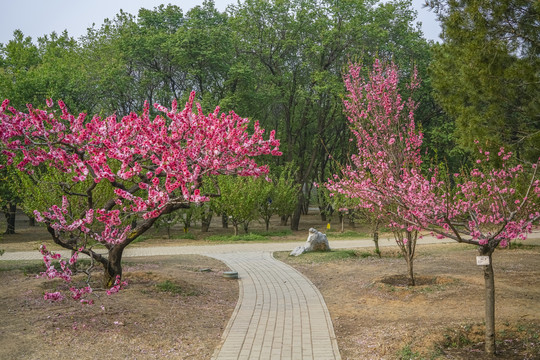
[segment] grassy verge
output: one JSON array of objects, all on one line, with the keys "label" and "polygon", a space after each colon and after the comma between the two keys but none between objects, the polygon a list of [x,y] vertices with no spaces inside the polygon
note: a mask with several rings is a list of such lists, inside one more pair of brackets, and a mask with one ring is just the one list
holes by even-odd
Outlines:
[{"label": "grassy verge", "polygon": [[278,230],[276,231],[254,231],[247,234],[233,235],[213,235],[206,238],[207,241],[224,243],[231,242],[231,243],[238,242],[270,242],[275,241],[277,237],[283,237],[292,234],[292,230]]}]

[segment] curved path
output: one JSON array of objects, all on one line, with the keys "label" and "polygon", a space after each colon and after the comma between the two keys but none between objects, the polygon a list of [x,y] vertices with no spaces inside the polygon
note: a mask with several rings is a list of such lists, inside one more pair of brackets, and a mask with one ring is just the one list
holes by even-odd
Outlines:
[{"label": "curved path", "polygon": [[217,360],[250,359],[340,359],[339,353],[329,313],[321,294],[311,282],[299,272],[287,265],[274,259],[270,252],[247,252],[243,253],[213,254],[209,255],[222,261],[239,273],[240,283],[240,299],[223,335],[224,342],[213,358]]}]

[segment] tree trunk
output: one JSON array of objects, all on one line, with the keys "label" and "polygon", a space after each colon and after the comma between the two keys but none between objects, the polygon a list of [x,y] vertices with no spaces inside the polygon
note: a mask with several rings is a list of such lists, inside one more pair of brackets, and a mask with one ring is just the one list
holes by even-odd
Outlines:
[{"label": "tree trunk", "polygon": [[324,208],[320,206],[319,205],[320,217],[322,222],[326,222],[327,220],[326,211],[325,213],[325,208]]},{"label": "tree trunk", "polygon": [[247,234],[248,232],[249,222],[245,221],[244,223],[243,221],[243,228],[245,233]]},{"label": "tree trunk", "polygon": [[228,221],[229,219],[227,215],[227,213],[226,215],[225,213],[221,215],[222,219],[222,227],[224,228],[228,228],[229,221]]},{"label": "tree trunk", "polygon": [[480,252],[484,256],[489,256],[489,265],[483,266],[485,285],[485,349],[486,354],[495,354],[496,350],[495,337],[495,293],[494,274],[492,264],[492,252],[484,253]]},{"label": "tree trunk", "polygon": [[409,276],[408,285],[411,286],[415,286],[415,281],[413,267],[413,259],[408,257],[406,257],[407,266],[408,270],[408,278]]},{"label": "tree trunk", "polygon": [[266,232],[268,232],[269,231],[270,217],[266,217],[265,220],[265,224]]},{"label": "tree trunk", "polygon": [[208,232],[211,222],[213,214],[212,210],[207,213],[203,214],[202,218],[201,219],[201,232]]},{"label": "tree trunk", "polygon": [[7,227],[4,233],[5,234],[15,234],[15,229],[16,209],[16,205],[13,203],[9,203],[5,208],[5,214],[7,225]]},{"label": "tree trunk", "polygon": [[354,229],[356,226],[355,219],[355,215],[353,211],[351,210],[349,210],[348,219],[348,223],[350,227]]},{"label": "tree trunk", "polygon": [[121,278],[122,276],[122,268],[121,263],[123,251],[124,247],[114,246],[108,253],[108,260],[105,269],[104,273],[103,284],[104,288],[108,289],[115,285],[115,282],[118,276]]},{"label": "tree trunk", "polygon": [[286,226],[288,221],[289,215],[282,215],[280,218],[280,225],[282,226]]},{"label": "tree trunk", "polygon": [[418,233],[417,231],[412,231],[402,230],[400,231],[394,231],[394,236],[397,243],[405,259],[407,264],[409,281],[408,280],[409,286],[415,286],[415,281],[413,267],[414,258],[415,254],[415,250]]},{"label": "tree trunk", "polygon": [[304,201],[304,197],[302,189],[298,194],[298,201],[294,212],[291,219],[291,230],[298,231],[299,229],[299,225],[300,219],[303,209]]},{"label": "tree trunk", "polygon": [[407,237],[407,241],[406,245],[407,253],[407,257],[406,257],[408,269],[409,279],[409,286],[415,286],[415,281],[413,268],[414,260],[414,251],[416,240],[416,235],[413,244],[412,233],[413,232],[406,231]]},{"label": "tree trunk", "polygon": [[234,235],[237,236],[239,235],[238,226],[239,225],[235,223],[234,225],[233,223],[234,229]]},{"label": "tree trunk", "polygon": [[31,228],[32,227],[36,226],[36,222],[34,217],[30,216],[29,219],[28,224]]},{"label": "tree trunk", "polygon": [[376,221],[373,234],[373,239],[375,246],[375,253],[379,256],[377,257],[381,258],[381,254],[379,246],[379,233],[378,231],[379,223],[380,222]]},{"label": "tree trunk", "polygon": [[345,218],[343,214],[340,211],[339,215],[341,226],[341,231],[339,232],[344,233],[344,218]]}]

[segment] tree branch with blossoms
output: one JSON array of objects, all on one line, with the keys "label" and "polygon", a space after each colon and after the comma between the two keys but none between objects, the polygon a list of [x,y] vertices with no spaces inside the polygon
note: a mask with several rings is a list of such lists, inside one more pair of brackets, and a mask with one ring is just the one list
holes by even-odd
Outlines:
[{"label": "tree branch with blossoms", "polygon": [[[86,114],[72,115],[62,101],[58,101],[58,110],[50,99],[45,110],[34,109],[30,104],[24,114],[9,106],[9,101],[5,100],[0,107],[0,148],[7,159],[4,166],[14,165],[23,173],[33,175],[37,184],[49,172],[56,174],[54,188],[62,202],[34,212],[37,220],[45,223],[55,243],[76,253],[86,254],[105,267],[103,285],[108,288],[118,285],[117,277],[122,278],[121,260],[123,249],[148,230],[159,217],[192,204],[209,201],[209,197],[199,191],[204,178],[210,175],[260,176],[268,173],[268,166],[257,166],[253,158],[262,155],[279,156],[279,140],[275,139],[275,132],[271,131],[267,139],[262,138],[265,132],[256,121],[248,133],[249,120],[232,113],[220,114],[220,108],[207,115],[203,114],[201,106],[194,103],[195,93],[191,93],[190,98],[182,110],[174,100],[170,108],[155,104],[156,117],[150,117],[150,106],[146,102],[141,116],[135,113],[119,118],[114,114],[105,118],[95,116],[88,120]],[[107,257],[92,250],[90,242],[101,243],[107,248]]]}]

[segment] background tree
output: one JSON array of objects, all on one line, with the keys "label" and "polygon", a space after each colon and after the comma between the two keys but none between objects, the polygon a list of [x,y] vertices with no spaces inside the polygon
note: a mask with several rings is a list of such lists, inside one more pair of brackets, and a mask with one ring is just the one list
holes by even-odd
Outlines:
[{"label": "background tree", "polygon": [[[103,119],[97,116],[86,122],[84,113],[76,118],[68,112],[64,104],[59,102],[61,113],[37,110],[29,106],[27,114],[8,107],[7,99],[0,108],[0,137],[8,165],[21,156],[16,169],[32,173],[32,168],[43,165],[60,174],[69,174],[70,182],[59,184],[63,194],[61,206],[54,205],[46,212],[34,212],[38,220],[44,222],[55,243],[76,253],[69,262],[75,262],[79,253],[83,253],[104,266],[104,286],[117,286],[122,273],[121,260],[124,248],[150,228],[159,217],[194,203],[204,202],[210,199],[199,190],[203,177],[210,175],[226,175],[257,176],[268,172],[267,168],[257,166],[251,157],[265,154],[280,155],[278,150],[279,142],[272,131],[268,141],[262,138],[264,130],[254,123],[252,136],[247,133],[248,120],[233,114],[219,116],[219,109],[205,117],[199,105],[197,113],[192,111],[194,92],[183,111],[178,111],[176,100],[169,109],[156,104],[155,108],[163,114],[151,121],[148,104],[140,116],[134,113],[119,119],[114,115]],[[64,261],[60,270],[54,269],[51,260],[57,256],[43,249],[48,277],[61,277],[70,281],[71,275]],[[91,240],[102,243],[108,250],[107,258],[95,252],[89,246]],[[143,219],[132,229],[131,222],[133,214]],[[73,297],[80,298],[81,292],[92,291],[86,287],[75,291]],[[96,194],[108,193],[112,195],[102,200]],[[50,298],[62,298],[61,294],[55,292]],[[53,107],[52,101],[48,101],[48,106]]]},{"label": "background tree", "polygon": [[461,146],[475,152],[474,140],[478,140],[486,150],[496,154],[501,146],[513,151],[519,159],[535,162],[540,155],[540,76],[538,70],[540,66],[540,6],[537,1],[519,0],[492,1],[488,0],[429,0],[429,4],[436,12],[441,23],[443,44],[435,46],[433,63],[431,67],[432,82],[437,100],[445,111],[456,119],[456,138]]},{"label": "background tree", "polygon": [[15,234],[16,215],[17,205],[22,201],[22,197],[19,191],[13,186],[16,175],[11,171],[7,169],[0,169],[0,207],[4,213],[6,220],[6,229],[3,234]]},{"label": "background tree", "polygon": [[220,213],[226,213],[230,221],[234,228],[234,235],[239,235],[239,226],[243,226],[244,232],[248,234],[249,223],[259,218],[259,205],[267,201],[270,188],[264,183],[258,179],[245,178],[239,177],[219,177],[218,181],[218,185],[221,192],[219,197],[212,200],[216,205]]},{"label": "background tree", "polygon": [[229,80],[235,91],[223,101],[229,101],[234,108],[245,109],[245,113],[276,129],[283,142],[284,161],[296,163],[296,182],[299,186],[297,207],[291,220],[291,229],[297,230],[301,213],[307,210],[306,199],[311,195],[309,188],[314,181],[322,182],[329,176],[327,153],[332,152],[338,159],[346,155],[348,146],[342,140],[347,131],[342,112],[341,96],[343,92],[342,71],[349,58],[362,57],[370,58],[377,53],[400,62],[409,63],[418,55],[428,50],[426,41],[422,39],[420,31],[412,24],[414,13],[408,1],[398,1],[379,5],[377,1],[311,1],[303,0],[271,1],[248,0],[230,8],[231,18],[231,28],[235,29],[235,43],[238,61],[233,67]]}]

